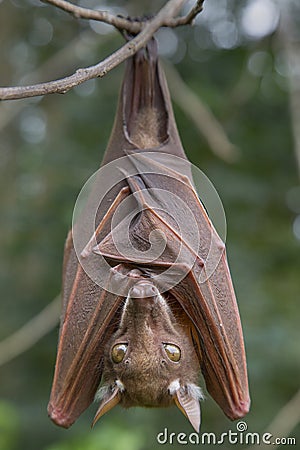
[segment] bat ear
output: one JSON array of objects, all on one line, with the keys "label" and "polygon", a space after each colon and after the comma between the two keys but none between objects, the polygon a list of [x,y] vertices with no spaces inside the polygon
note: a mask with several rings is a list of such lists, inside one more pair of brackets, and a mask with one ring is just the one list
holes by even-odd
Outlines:
[{"label": "bat ear", "polygon": [[106,413],[119,403],[121,398],[121,394],[119,389],[120,388],[116,386],[114,390],[111,393],[111,391],[107,389],[105,394],[104,395],[101,400],[100,405],[96,413],[92,423],[92,427],[95,427],[94,426],[99,419]]},{"label": "bat ear", "polygon": [[201,390],[199,387],[191,383],[184,387],[180,386],[177,380],[171,383],[169,387],[169,391],[171,394],[173,393],[174,400],[176,405],[180,410],[187,418],[197,433],[200,429],[201,417],[200,403],[199,402],[203,397]]}]

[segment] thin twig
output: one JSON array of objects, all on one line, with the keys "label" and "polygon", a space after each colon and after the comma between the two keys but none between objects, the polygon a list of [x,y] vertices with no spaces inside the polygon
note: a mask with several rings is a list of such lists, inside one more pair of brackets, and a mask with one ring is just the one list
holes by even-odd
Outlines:
[{"label": "thin twig", "polygon": [[120,16],[116,16],[112,14],[107,11],[102,11],[96,10],[80,7],[69,2],[65,0],[41,0],[45,3],[50,4],[71,14],[76,18],[80,18],[94,20],[104,22],[108,24],[112,25],[118,29],[125,30],[131,33],[135,34],[140,32],[143,27],[143,23],[138,21],[130,20]]},{"label": "thin twig", "polygon": [[153,19],[146,23],[144,29],[134,38],[104,60],[93,66],[78,69],[75,73],[70,76],[57,80],[29,86],[0,88],[0,100],[8,100],[24,98],[43,95],[53,93],[65,93],[72,88],[84,82],[97,77],[103,77],[111,70],[116,67],[143,47],[159,28],[168,20],[177,15],[184,4],[187,0],[170,0],[157,14]]},{"label": "thin twig", "polygon": [[172,64],[165,64],[166,71],[173,99],[191,120],[207,141],[212,151],[221,158],[229,162],[233,162],[236,158],[238,154],[237,148],[230,142],[222,126],[207,105],[204,104],[201,100],[189,87],[182,79],[178,72]]},{"label": "thin twig", "polygon": [[[284,405],[266,429],[264,433],[269,433],[273,436],[271,440],[275,440],[276,437],[283,438],[289,436],[294,428],[297,426],[300,421],[300,388],[289,402]],[[249,448],[248,450],[265,450],[270,448],[270,444],[265,444],[261,443],[260,445],[256,445]],[[272,449],[276,449],[280,444],[276,444],[275,441],[271,445]]]},{"label": "thin twig", "polygon": [[[104,22],[120,30],[125,30],[133,34],[137,34],[144,28],[147,21],[143,22],[136,20],[128,19],[119,15],[115,16],[107,11],[101,11],[77,6],[65,0],[41,0],[45,3],[50,4],[71,14],[76,18],[80,18]],[[202,11],[204,0],[197,0],[195,5],[186,16],[175,18],[167,18],[161,26],[174,27],[191,24],[197,15]]]},{"label": "thin twig", "polygon": [[[97,41],[93,39],[93,31],[88,29],[78,35],[64,47],[47,60],[28,76],[30,82],[34,82],[50,74],[58,73],[61,68],[63,67],[65,71],[71,70],[73,66],[72,62],[75,49],[79,42],[82,47],[82,45],[91,52],[93,50],[93,46],[97,46]],[[30,100],[25,100],[20,102],[0,102],[0,134],[7,125],[25,108],[29,105]],[[111,42],[114,38],[113,34],[107,34],[101,38],[101,44]]]},{"label": "thin twig", "polygon": [[56,326],[59,320],[60,300],[60,294],[38,314],[14,333],[0,342],[0,366],[5,364],[29,349]]},{"label": "thin twig", "polygon": [[165,22],[164,26],[171,27],[176,27],[184,25],[190,25],[196,17],[203,9],[203,5],[205,0],[197,0],[196,4],[195,5],[186,16],[171,19]]}]

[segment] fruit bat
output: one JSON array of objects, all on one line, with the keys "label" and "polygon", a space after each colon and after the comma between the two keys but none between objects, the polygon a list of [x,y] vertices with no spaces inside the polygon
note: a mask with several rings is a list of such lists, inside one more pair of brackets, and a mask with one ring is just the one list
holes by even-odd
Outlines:
[{"label": "fruit bat", "polygon": [[68,236],[65,247],[63,270],[63,303],[55,372],[48,412],[52,420],[59,426],[68,428],[95,399],[99,403],[94,422],[118,403],[125,408],[133,406],[160,407],[176,405],[189,420],[196,431],[200,426],[200,400],[204,397],[198,384],[201,371],[208,391],[230,420],[242,417],[249,411],[249,399],[245,352],[238,308],[227,262],[225,248],[194,188],[192,173],[178,134],[165,77],[158,60],[156,41],[152,40],[127,61],[114,126],[101,167]]}]

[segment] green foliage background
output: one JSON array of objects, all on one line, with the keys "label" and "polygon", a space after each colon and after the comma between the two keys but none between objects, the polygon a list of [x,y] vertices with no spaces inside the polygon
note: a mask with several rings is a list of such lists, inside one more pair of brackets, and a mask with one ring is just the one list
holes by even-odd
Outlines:
[{"label": "green foliage background", "polygon": [[[238,149],[238,158],[232,163],[226,162],[211,152],[207,142],[178,106],[174,105],[179,130],[189,158],[205,172],[218,190],[226,211],[228,228],[227,249],[241,314],[247,351],[252,407],[246,419],[249,431],[262,432],[299,388],[300,372],[299,312],[300,242],[293,230],[293,224],[300,211],[300,192],[289,110],[288,69],[284,61],[284,48],[278,24],[261,36],[252,36],[243,31],[242,22],[247,9],[254,1],[205,0],[205,13],[200,16],[195,27],[160,32],[161,50],[176,66],[185,81],[212,110]],[[0,340],[5,338],[45,307],[60,291],[64,240],[71,223],[73,205],[83,184],[99,165],[111,130],[123,67],[119,67],[101,80],[92,81],[66,94],[35,99],[6,102],[0,105],[0,200],[1,204],[0,225]],[[0,368],[0,450],[110,450],[145,450],[159,447],[155,436],[166,427],[172,432],[191,432],[190,426],[179,412],[175,410],[116,409],[104,417],[92,432],[89,425],[96,408],[94,404],[69,431],[56,428],[47,417],[46,408],[52,380],[57,340],[57,327],[28,351]],[[64,13],[34,0],[5,0],[0,3],[0,82],[2,86],[49,80],[70,73],[78,67],[95,64],[123,43],[118,32],[108,33],[105,27],[95,32],[87,22],[76,20]],[[219,433],[236,428],[236,423],[229,422],[209,396],[202,406],[202,431]],[[120,1],[111,3],[132,14],[156,8],[160,3]],[[284,4],[294,8],[294,21],[300,25],[299,3],[290,1]],[[81,1],[84,6],[103,6],[101,2]],[[292,433],[300,441],[299,425]],[[292,37],[300,48],[299,34]],[[236,35],[229,34],[234,24]],[[174,444],[169,448],[181,448],[180,444]],[[221,32],[225,20],[228,27]]]}]

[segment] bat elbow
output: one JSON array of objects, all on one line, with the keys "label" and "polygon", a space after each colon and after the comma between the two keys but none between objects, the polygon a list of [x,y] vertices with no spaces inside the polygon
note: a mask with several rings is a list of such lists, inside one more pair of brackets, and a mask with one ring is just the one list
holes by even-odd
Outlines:
[{"label": "bat elbow", "polygon": [[233,408],[230,417],[233,420],[239,419],[244,417],[249,411],[250,407],[250,400],[245,400],[247,401],[242,401]]},{"label": "bat elbow", "polygon": [[68,428],[73,424],[74,420],[67,414],[59,408],[54,407],[51,403],[49,403],[48,408],[48,414],[51,420],[57,425],[64,428]]}]

